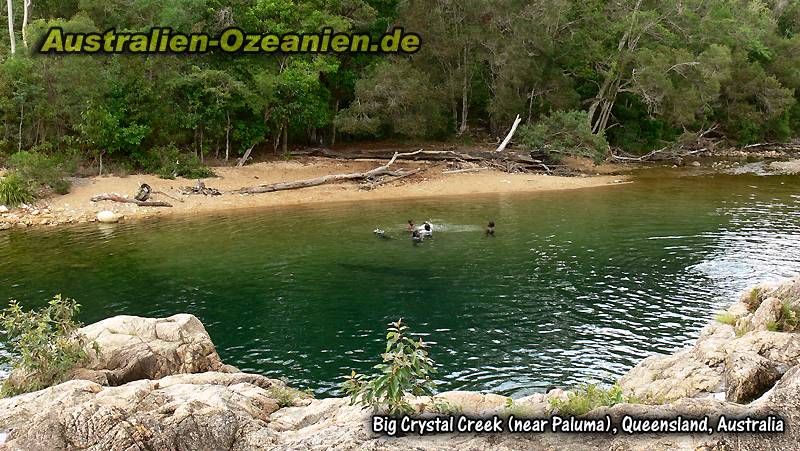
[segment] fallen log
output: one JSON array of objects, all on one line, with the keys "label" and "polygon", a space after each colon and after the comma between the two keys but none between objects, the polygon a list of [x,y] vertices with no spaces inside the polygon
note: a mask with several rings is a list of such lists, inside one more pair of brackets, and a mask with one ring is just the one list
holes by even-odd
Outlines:
[{"label": "fallen log", "polygon": [[510,142],[514,134],[522,119],[521,119],[520,115],[517,115],[511,128],[508,134],[496,150],[496,152],[502,152]]},{"label": "fallen log", "polygon": [[389,178],[377,181],[364,186],[363,189],[370,190],[377,188],[377,187],[385,184],[394,182],[398,180],[412,176],[422,172],[422,169],[417,169],[406,172],[399,172],[391,173]]},{"label": "fallen log", "polygon": [[330,183],[350,180],[371,179],[383,175],[393,175],[389,168],[399,157],[411,156],[419,154],[422,150],[402,154],[396,151],[388,163],[366,172],[328,175],[311,179],[288,182],[283,182],[253,187],[242,188],[233,192],[243,194],[256,194],[310,187]]},{"label": "fallen log", "polygon": [[445,174],[454,174],[463,173],[478,172],[487,170],[491,169],[488,167],[480,167],[476,168],[472,168],[460,169],[443,171],[442,173]]},{"label": "fallen log", "polygon": [[134,199],[127,198],[116,194],[104,194],[92,197],[91,202],[110,201],[122,203],[130,203],[135,204],[139,206],[162,207],[172,207],[172,205],[168,203],[159,201],[141,201]]},{"label": "fallen log", "polygon": [[247,149],[247,150],[243,156],[237,163],[235,167],[239,168],[243,166],[250,156],[251,153],[255,146],[255,143],[254,145]]}]

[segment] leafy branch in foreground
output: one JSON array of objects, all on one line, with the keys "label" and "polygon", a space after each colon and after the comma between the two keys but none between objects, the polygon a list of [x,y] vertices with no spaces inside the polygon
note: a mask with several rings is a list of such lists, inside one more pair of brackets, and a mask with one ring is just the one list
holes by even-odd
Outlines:
[{"label": "leafy branch in foreground", "polygon": [[[0,393],[3,397],[39,390],[63,381],[68,373],[72,369],[87,356],[84,348],[87,343],[86,337],[79,333],[80,324],[72,319],[79,311],[79,305],[74,300],[55,295],[43,309],[24,312],[17,301],[11,300],[8,308],[0,314],[0,325],[7,348],[11,355],[8,359],[13,370],[10,377],[3,384]],[[99,347],[94,343],[95,352],[99,352]]]},{"label": "leafy branch in foreground", "polygon": [[428,355],[427,346],[421,338],[417,341],[405,335],[408,328],[400,320],[389,324],[386,339],[386,352],[382,354],[383,362],[373,366],[379,373],[370,377],[353,371],[343,384],[343,389],[350,398],[351,405],[358,404],[371,407],[376,411],[382,407],[386,407],[390,416],[408,415],[414,412],[413,407],[404,399],[405,392],[418,396],[431,394],[435,385],[432,379],[432,374],[436,373],[433,360]]}]

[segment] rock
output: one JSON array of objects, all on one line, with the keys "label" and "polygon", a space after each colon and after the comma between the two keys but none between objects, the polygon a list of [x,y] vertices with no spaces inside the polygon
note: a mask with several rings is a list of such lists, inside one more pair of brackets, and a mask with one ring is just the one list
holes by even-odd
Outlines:
[{"label": "rock", "polygon": [[102,223],[117,223],[121,218],[123,216],[108,210],[104,210],[97,213],[97,220]]},{"label": "rock", "polygon": [[[175,374],[227,370],[221,361],[210,338],[202,324],[195,316],[187,314],[180,314],[160,319],[143,318],[132,316],[116,316],[79,329],[90,342],[96,342],[101,350],[99,356],[93,351],[91,343],[87,348],[88,361],[82,366],[84,370],[91,370],[96,373],[89,379],[113,385],[118,385],[141,379],[156,379]],[[89,378],[88,373],[84,372],[82,377]]]},{"label": "rock", "polygon": [[773,162],[768,165],[769,170],[776,172],[776,173],[789,175],[796,174],[800,173],[800,160],[790,160],[792,161]]},{"label": "rock", "polygon": [[721,390],[723,381],[721,371],[711,367],[694,357],[691,347],[672,355],[648,357],[627,373],[619,380],[619,384],[625,394],[633,396],[646,402],[653,402],[660,403],[672,401],[682,398],[689,398],[711,393]]},{"label": "rock", "polygon": [[753,352],[773,362],[778,366],[789,368],[794,366],[800,364],[800,334],[764,331],[758,331],[749,333],[732,341],[728,346],[728,353],[743,352]]},{"label": "rock", "polygon": [[729,355],[725,363],[726,399],[731,402],[742,403],[748,402],[760,396],[775,384],[780,376],[775,363],[753,352],[737,352]]},{"label": "rock", "polygon": [[693,161],[691,164],[691,166],[696,167],[700,167],[701,165],[702,164],[698,161]]},{"label": "rock", "polygon": [[692,355],[701,362],[711,367],[715,367],[723,362],[727,356],[727,346],[736,336],[733,326],[714,321],[702,330],[699,337],[692,350]]},{"label": "rock", "polygon": [[782,301],[775,297],[770,297],[761,302],[761,303],[755,312],[751,320],[751,326],[753,330],[762,331],[768,330],[771,327],[777,326],[781,316],[783,304]]},{"label": "rock", "polygon": [[0,205],[0,213],[6,213],[10,210],[9,209],[8,207],[4,205]]},{"label": "rock", "polygon": [[435,396],[438,400],[442,400],[447,403],[449,407],[455,411],[467,416],[478,417],[497,415],[503,412],[506,408],[510,398],[494,394],[484,394],[466,391],[450,391],[441,393]]},{"label": "rock", "polygon": [[142,380],[115,387],[104,387],[88,381],[72,381],[38,392],[0,400],[0,428],[9,432],[6,449],[76,449],[99,450],[190,449],[273,449],[275,434],[266,429],[270,414],[280,409],[271,395],[270,387],[281,386],[281,382],[254,375],[242,374],[208,373],[204,375],[177,375],[157,381]]}]

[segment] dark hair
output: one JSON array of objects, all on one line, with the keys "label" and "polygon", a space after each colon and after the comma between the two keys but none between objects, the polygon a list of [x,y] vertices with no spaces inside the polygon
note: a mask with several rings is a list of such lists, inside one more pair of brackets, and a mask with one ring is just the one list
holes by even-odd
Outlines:
[{"label": "dark hair", "polygon": [[492,221],[490,221],[488,225],[488,227],[493,227],[491,228],[495,227],[495,223]]},{"label": "dark hair", "polygon": [[413,220],[409,219],[408,222],[409,224],[413,224]]},{"label": "dark hair", "polygon": [[429,223],[425,223],[424,227],[426,231],[430,231],[431,229],[431,225]]}]

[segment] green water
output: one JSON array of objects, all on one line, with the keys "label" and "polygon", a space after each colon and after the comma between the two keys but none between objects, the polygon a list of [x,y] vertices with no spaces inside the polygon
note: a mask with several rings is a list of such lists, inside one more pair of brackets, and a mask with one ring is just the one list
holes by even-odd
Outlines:
[{"label": "green water", "polygon": [[[585,381],[610,382],[645,356],[684,346],[718,309],[731,303],[739,290],[754,282],[800,273],[800,202],[798,178],[739,175],[663,178],[653,173],[624,186],[539,194],[356,204],[227,213],[215,216],[111,225],[94,224],[51,230],[19,230],[0,232],[0,299],[16,298],[32,308],[59,291],[84,305],[80,320],[87,323],[118,314],[165,316],[180,312],[194,313],[203,321],[224,360],[243,369],[290,380],[297,387],[312,387],[321,397],[336,394],[339,377],[353,370],[368,371],[381,351],[385,323],[402,317],[429,342],[440,372],[440,389],[484,390],[520,396],[555,385],[566,386]],[[414,246],[403,232],[408,218],[434,220],[437,230],[434,240]],[[489,220],[497,222],[497,237],[484,238],[481,227]],[[397,239],[383,241],[370,233],[378,225]]]}]

